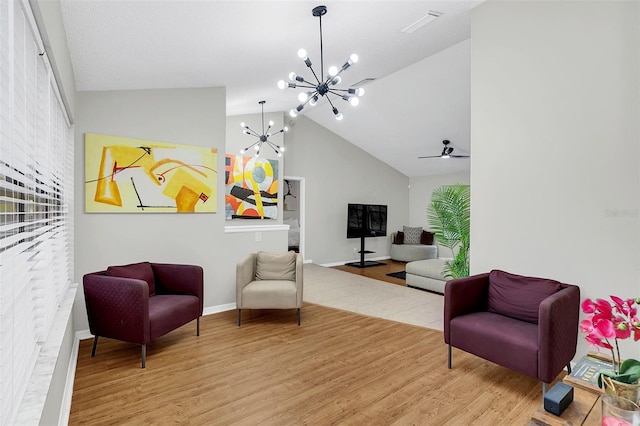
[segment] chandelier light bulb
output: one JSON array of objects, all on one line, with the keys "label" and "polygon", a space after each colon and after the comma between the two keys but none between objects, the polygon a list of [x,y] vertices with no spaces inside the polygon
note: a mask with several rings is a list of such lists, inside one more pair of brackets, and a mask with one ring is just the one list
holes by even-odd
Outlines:
[{"label": "chandelier light bulb", "polygon": [[349,99],[350,104],[355,107],[359,104],[359,98],[354,96]]},{"label": "chandelier light bulb", "polygon": [[282,152],[286,151],[285,150],[285,147],[283,146],[278,146],[279,150]]},{"label": "chandelier light bulb", "polygon": [[274,123],[271,119],[268,124],[270,125],[268,126],[273,126],[274,124]]},{"label": "chandelier light bulb", "polygon": [[299,49],[297,54],[300,59],[306,59],[307,57],[307,53],[305,49],[304,48],[300,48],[302,49]]},{"label": "chandelier light bulb", "polygon": [[358,62],[359,58],[357,54],[353,53],[352,55],[351,53],[349,60],[352,63],[350,64],[354,64]]},{"label": "chandelier light bulb", "polygon": [[242,155],[246,153],[246,149],[241,149],[240,152]]},{"label": "chandelier light bulb", "polygon": [[335,115],[336,120],[341,121],[343,118],[343,114],[339,112],[339,113]]},{"label": "chandelier light bulb", "polygon": [[308,98],[308,96],[307,92],[300,92],[298,96],[298,100],[301,102],[306,102]]},{"label": "chandelier light bulb", "polygon": [[356,91],[356,95],[359,96],[363,96],[365,92],[365,89],[363,88],[358,88]]},{"label": "chandelier light bulb", "polygon": [[309,104],[312,106],[315,106],[318,100],[318,96],[316,95],[310,100]]},{"label": "chandelier light bulb", "polygon": [[[283,129],[284,132],[287,132],[289,130],[287,126],[286,125]],[[284,148],[283,149],[284,151]]]},{"label": "chandelier light bulb", "polygon": [[284,80],[279,80],[277,84],[278,88],[283,89],[284,89],[288,86],[287,85]]},{"label": "chandelier light bulb", "polygon": [[294,72],[290,72],[292,73],[289,73],[289,78],[291,81],[295,81],[297,76],[298,75]]},{"label": "chandelier light bulb", "polygon": [[341,81],[342,81],[340,76],[337,76],[333,78],[330,83],[332,85],[337,85],[341,83]]},{"label": "chandelier light bulb", "polygon": [[294,110],[296,109],[291,109],[289,113],[291,117],[295,118],[298,115],[296,111]]},{"label": "chandelier light bulb", "polygon": [[328,72],[329,76],[334,77],[338,72],[338,68],[335,66],[330,66],[328,70]]},{"label": "chandelier light bulb", "polygon": [[245,122],[241,122],[240,125],[241,127],[245,128],[246,127],[246,123]]},{"label": "chandelier light bulb", "polygon": [[257,152],[259,149],[259,145],[255,145],[254,148]]}]

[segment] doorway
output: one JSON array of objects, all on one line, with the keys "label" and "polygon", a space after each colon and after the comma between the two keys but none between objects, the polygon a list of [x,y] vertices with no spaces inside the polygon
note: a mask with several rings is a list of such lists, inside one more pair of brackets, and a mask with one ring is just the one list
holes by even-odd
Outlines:
[{"label": "doorway", "polygon": [[283,224],[288,224],[290,227],[288,233],[288,249],[293,250],[302,254],[304,259],[305,251],[305,179],[301,177],[289,176],[284,176],[283,216]]}]

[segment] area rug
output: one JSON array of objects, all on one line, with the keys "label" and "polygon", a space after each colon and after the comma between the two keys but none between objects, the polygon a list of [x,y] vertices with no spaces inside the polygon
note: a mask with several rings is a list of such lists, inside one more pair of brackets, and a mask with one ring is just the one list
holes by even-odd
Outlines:
[{"label": "area rug", "polygon": [[398,272],[393,272],[385,275],[404,280],[406,279],[406,271],[400,271]]}]

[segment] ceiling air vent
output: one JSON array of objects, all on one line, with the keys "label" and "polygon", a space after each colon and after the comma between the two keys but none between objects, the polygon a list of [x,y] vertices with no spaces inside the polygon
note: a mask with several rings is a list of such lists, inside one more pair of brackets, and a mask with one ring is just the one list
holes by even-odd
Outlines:
[{"label": "ceiling air vent", "polygon": [[426,15],[420,17],[404,28],[400,30],[401,33],[410,34],[414,33],[414,32],[440,17],[444,13],[430,10]]}]

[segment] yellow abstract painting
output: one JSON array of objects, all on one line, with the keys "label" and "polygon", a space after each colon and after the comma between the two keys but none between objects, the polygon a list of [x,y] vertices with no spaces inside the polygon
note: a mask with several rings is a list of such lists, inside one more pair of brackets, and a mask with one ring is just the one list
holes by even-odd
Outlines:
[{"label": "yellow abstract painting", "polygon": [[217,149],[90,133],[85,133],[85,212],[115,212],[134,213],[175,212],[185,213],[192,212],[215,213],[217,204],[216,184],[217,180]]}]

